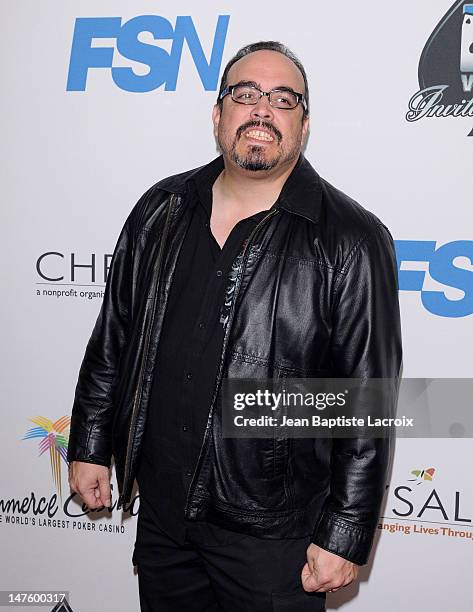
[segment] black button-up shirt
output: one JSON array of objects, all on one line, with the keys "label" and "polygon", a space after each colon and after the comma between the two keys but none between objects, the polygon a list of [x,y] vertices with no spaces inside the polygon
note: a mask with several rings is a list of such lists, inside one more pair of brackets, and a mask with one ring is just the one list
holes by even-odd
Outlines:
[{"label": "black button-up shirt", "polygon": [[[210,223],[212,208],[212,186],[221,170],[221,165],[212,164],[203,171],[199,171],[188,185],[189,204],[192,208],[192,216],[178,260],[171,288],[159,344],[149,412],[145,430],[140,464],[137,476],[140,494],[153,507],[158,525],[179,544],[184,542],[188,522],[184,517],[186,498],[200,451],[218,371],[225,329],[226,313],[222,309],[228,277],[233,262],[254,227],[267,213],[266,209],[238,222],[231,231],[222,250],[211,232]],[[202,521],[202,529],[219,543],[232,539],[232,533]]]}]

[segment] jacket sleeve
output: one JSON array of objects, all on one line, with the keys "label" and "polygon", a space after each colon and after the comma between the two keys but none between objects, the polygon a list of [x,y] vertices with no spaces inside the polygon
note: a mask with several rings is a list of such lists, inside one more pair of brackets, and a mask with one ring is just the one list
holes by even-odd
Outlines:
[{"label": "jacket sleeve", "polygon": [[143,196],[131,212],[122,229],[116,244],[112,258],[101,308],[86,349],[79,373],[72,410],[67,457],[68,463],[77,460],[111,467],[111,433],[114,409],[113,395],[118,381],[120,359],[126,342],[131,312],[134,221],[139,204],[145,196]]},{"label": "jacket sleeve", "polygon": [[[378,220],[371,231],[352,250],[335,286],[331,351],[331,356],[336,378],[379,378],[390,379],[397,389],[402,361],[401,335],[396,258],[393,239],[388,229]],[[382,438],[335,438],[332,447],[330,493],[314,530],[312,541],[319,546],[359,565],[367,563],[373,541],[384,493],[388,467],[394,440],[391,436]]]}]

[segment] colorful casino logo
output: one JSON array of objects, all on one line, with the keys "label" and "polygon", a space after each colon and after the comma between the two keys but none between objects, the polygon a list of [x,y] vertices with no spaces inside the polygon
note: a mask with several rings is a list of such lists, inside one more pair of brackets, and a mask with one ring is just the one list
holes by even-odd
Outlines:
[{"label": "colorful casino logo", "polygon": [[49,451],[53,482],[62,500],[61,457],[67,466],[67,449],[69,437],[70,421],[70,416],[63,416],[54,422],[47,418],[42,416],[38,416],[29,419],[38,426],[28,430],[22,440],[39,438],[39,455]]},{"label": "colorful casino logo", "polygon": [[411,475],[415,477],[407,480],[417,482],[418,485],[422,484],[423,481],[432,481],[435,473],[435,468],[431,467],[424,470],[425,469],[420,470],[416,469],[411,471]]},{"label": "colorful casino logo", "polygon": [[[473,4],[457,0],[432,32],[424,48],[419,62],[418,75],[420,90],[411,97],[406,117],[407,121],[412,122],[425,118],[464,117],[473,117]],[[473,130],[470,131],[469,136],[473,136]]]}]

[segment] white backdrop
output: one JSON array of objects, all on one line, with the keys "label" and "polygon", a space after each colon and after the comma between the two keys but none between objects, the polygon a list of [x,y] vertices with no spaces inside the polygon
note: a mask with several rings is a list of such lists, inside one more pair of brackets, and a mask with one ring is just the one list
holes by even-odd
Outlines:
[{"label": "white backdrop", "polygon": [[[0,519],[2,550],[0,590],[68,590],[73,612],[130,612],[139,609],[137,580],[131,561],[137,518],[121,512],[84,514],[76,500],[69,500],[64,447],[78,369],[99,307],[106,263],[125,218],[140,195],[158,179],[205,163],[217,155],[209,120],[222,67],[240,46],[257,40],[280,39],[297,53],[307,68],[311,93],[311,134],[306,155],[320,174],[379,216],[387,224],[403,253],[410,249],[400,273],[405,377],[472,377],[473,303],[473,177],[471,159],[473,116],[425,117],[409,122],[406,117],[409,101],[419,89],[418,66],[423,48],[445,14],[450,13],[448,23],[431,45],[434,80],[425,85],[459,84],[463,2],[444,0],[401,1],[389,6],[374,2],[257,3],[246,0],[197,3],[191,1],[133,2],[100,0],[72,2],[22,0],[0,5],[2,74],[2,184],[3,338]],[[472,612],[473,602],[470,592],[473,504],[470,440],[398,440],[393,473],[371,563],[362,569],[360,582],[328,597],[328,608],[354,612],[440,611],[449,606],[457,612]],[[167,71],[167,84],[143,92],[127,91],[116,84],[124,73],[86,63],[112,64],[114,69],[130,67],[141,77],[150,69],[125,57],[138,49],[125,36],[141,15],[140,29],[155,26],[175,40],[154,39],[148,31],[138,35],[141,42],[156,46],[150,79],[164,75],[165,52],[177,52],[181,33],[187,33],[172,90],[172,69]],[[90,39],[74,30],[77,18],[102,18],[89,24]],[[207,71],[198,53],[200,44],[207,62],[214,47],[214,64]],[[433,479],[416,478],[411,471],[432,469]],[[66,89],[71,61],[74,91]],[[143,81],[128,75],[128,84],[143,87]],[[80,90],[80,67],[87,76],[85,89]],[[219,37],[214,38],[218,17],[223,15]],[[206,91],[195,63],[208,78]],[[428,306],[432,290],[439,306]],[[433,254],[421,255],[428,241]],[[471,100],[471,88],[462,94],[465,101]],[[447,83],[442,62],[450,69]]]}]

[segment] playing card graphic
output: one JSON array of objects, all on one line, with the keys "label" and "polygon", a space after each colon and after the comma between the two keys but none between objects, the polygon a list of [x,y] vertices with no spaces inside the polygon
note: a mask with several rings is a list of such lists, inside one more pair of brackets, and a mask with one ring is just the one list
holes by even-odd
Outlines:
[{"label": "playing card graphic", "polygon": [[[408,104],[409,110],[406,115],[407,121],[412,122],[425,118],[473,118],[473,3],[457,1],[439,22],[430,36],[421,54],[418,70],[419,91],[412,96]],[[467,135],[473,137],[473,130]]]},{"label": "playing card graphic", "polygon": [[473,82],[467,83],[466,92],[462,78],[462,73],[473,72],[473,4],[457,1],[441,20],[432,33],[427,42],[421,55],[418,71],[419,87],[423,89],[433,86],[444,85],[448,86],[443,92],[442,105],[460,103],[462,99],[468,99],[472,97],[473,91]]},{"label": "playing card graphic", "polygon": [[[461,38],[461,48],[460,69],[462,73],[473,73],[473,4],[468,4],[463,7],[463,18]],[[473,81],[473,74],[472,79]]]}]

